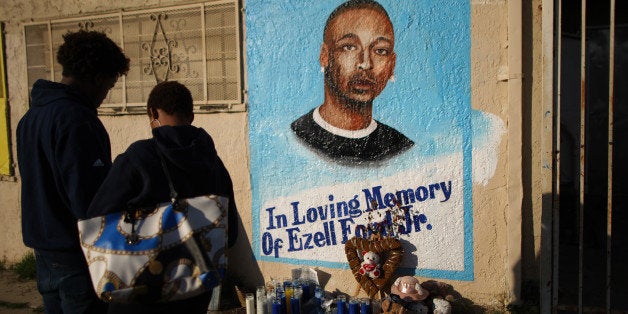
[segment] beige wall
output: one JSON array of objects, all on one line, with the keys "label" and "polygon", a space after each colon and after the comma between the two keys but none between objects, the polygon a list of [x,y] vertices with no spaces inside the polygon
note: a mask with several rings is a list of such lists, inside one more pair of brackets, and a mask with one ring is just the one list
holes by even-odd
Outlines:
[{"label": "beige wall", "polygon": [[[486,186],[474,185],[474,234],[475,282],[465,284],[466,294],[474,294],[474,303],[498,305],[507,301],[509,288],[508,249],[507,233],[508,187],[508,144],[505,140],[507,135],[503,139],[499,150],[498,169],[495,175]],[[471,26],[472,108],[493,113],[501,117],[508,127],[508,83],[502,79],[508,72],[508,8],[504,1],[483,1],[471,6]],[[509,135],[513,130],[507,129]]]},{"label": "beige wall", "polygon": [[[513,66],[513,53],[508,39],[514,30],[508,15],[516,14],[505,0],[473,0],[471,7],[471,67],[472,107],[499,116],[505,123],[507,130],[498,149],[497,171],[487,184],[474,186],[473,202],[475,279],[469,282],[459,281],[447,281],[464,297],[478,304],[498,305],[508,303],[516,294],[520,279],[518,271],[522,263],[522,249],[517,240],[521,235],[522,223],[515,213],[521,213],[521,204],[516,201],[524,198],[521,184],[522,164],[520,158],[511,163],[513,152],[521,157],[521,140],[526,138],[522,133],[521,116],[509,116],[514,112],[521,111],[521,104],[512,101],[513,79],[518,77],[508,70]],[[265,279],[286,277],[291,265],[262,262],[256,268],[250,246],[250,238],[252,233],[247,114],[243,113],[197,114],[195,125],[204,127],[215,139],[218,151],[233,177],[243,228],[231,263],[238,272],[237,277],[251,286],[259,284],[259,270]],[[23,23],[35,20],[100,12],[120,9],[123,2],[126,9],[146,6],[181,4],[188,1],[132,0],[123,1],[108,0],[4,0],[0,10],[0,15],[6,26],[6,49],[10,107],[11,141],[15,143],[15,129],[18,121],[28,108],[23,31]],[[0,231],[0,258],[16,262],[27,250],[21,243],[19,210],[20,180],[16,168],[16,176],[0,181],[0,219],[4,224]],[[112,117],[106,116],[101,118],[110,134],[114,157],[134,141],[150,135],[146,116],[130,116]],[[531,252],[525,265],[533,265],[538,247],[540,194],[534,186],[534,197],[525,199],[524,205],[534,204],[535,211],[527,219],[534,220],[534,229],[527,227],[528,237],[533,239],[523,252]],[[356,282],[349,270],[319,269],[330,276],[325,290],[352,293],[355,288]],[[538,30],[540,9],[536,7],[527,11],[535,18],[523,19],[531,33],[523,36],[528,52],[535,56],[539,53],[538,39],[532,42],[532,32]],[[534,169],[540,169],[540,157],[534,156],[522,163]],[[524,92],[532,94],[542,84],[538,82],[524,88]],[[525,273],[534,280],[536,272],[534,266],[524,266]],[[529,68],[539,69],[536,58],[528,56]],[[527,139],[540,137],[534,129]],[[534,118],[539,119],[540,111],[533,111]],[[528,105],[537,100],[527,98]],[[532,78],[540,76],[535,69]]]},{"label": "beige wall", "polygon": [[[541,36],[533,36],[540,33],[541,29],[540,1],[533,1],[531,5],[524,10],[524,14],[530,18],[532,23],[524,31],[524,35],[528,40],[523,48],[526,56],[522,61],[525,67],[526,73],[523,86],[526,93],[524,101],[529,109],[524,112],[533,121],[540,122],[543,115],[541,104],[541,92],[542,72],[541,68],[542,56]],[[523,255],[530,258],[535,257],[539,252],[540,224],[540,216],[542,192],[541,180],[529,181],[526,188],[528,193],[524,199],[524,220],[531,222],[535,220],[535,224],[522,228],[523,236]],[[524,180],[528,181],[532,177],[539,177],[541,169],[541,156],[537,153],[540,148],[541,143],[540,139],[542,128],[534,128],[530,126],[526,127],[523,136],[537,139],[530,142],[524,148],[524,164],[528,165],[531,170]],[[528,264],[522,269],[524,278],[528,278],[538,275],[537,265]]]}]

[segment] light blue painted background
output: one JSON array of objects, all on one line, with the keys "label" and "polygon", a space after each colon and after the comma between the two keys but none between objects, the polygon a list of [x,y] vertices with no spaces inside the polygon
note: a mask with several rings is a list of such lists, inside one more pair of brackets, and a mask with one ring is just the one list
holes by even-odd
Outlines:
[{"label": "light blue painted background", "polygon": [[342,0],[248,0],[246,4],[246,36],[251,162],[251,175],[253,194],[253,243],[257,258],[261,260],[342,268],[347,266],[311,261],[276,259],[259,255],[259,211],[264,201],[314,187],[389,175],[420,165],[421,160],[436,159],[442,154],[463,151],[465,220],[465,271],[459,272],[419,269],[413,271],[417,275],[442,278],[468,280],[473,278],[471,147],[472,137],[471,121],[473,116],[479,130],[487,130],[480,114],[471,110],[470,99],[470,5],[468,0],[410,1],[389,0],[380,2],[387,10],[395,27],[396,81],[388,84],[385,90],[374,102],[374,118],[399,130],[417,143],[413,149],[381,166],[363,168],[345,167],[322,160],[309,153],[297,144],[290,129],[290,123],[323,102],[323,77],[318,60],[324,24],[328,16]]}]

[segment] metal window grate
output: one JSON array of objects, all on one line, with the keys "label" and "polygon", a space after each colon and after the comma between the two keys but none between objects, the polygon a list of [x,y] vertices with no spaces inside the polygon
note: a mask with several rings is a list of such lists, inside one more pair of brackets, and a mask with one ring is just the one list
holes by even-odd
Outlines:
[{"label": "metal window grate", "polygon": [[56,62],[56,52],[66,32],[82,29],[101,31],[121,46],[131,61],[129,74],[118,81],[99,109],[100,114],[112,115],[123,114],[145,114],[145,105],[150,91],[157,82],[176,80],[186,85],[192,93],[196,112],[244,111],[242,72],[244,68],[241,56],[241,38],[238,0],[223,0],[187,5],[157,8],[148,10],[122,11],[115,13],[30,23],[25,25],[25,41],[27,56],[27,75],[29,88],[38,79],[60,80],[62,67]]}]

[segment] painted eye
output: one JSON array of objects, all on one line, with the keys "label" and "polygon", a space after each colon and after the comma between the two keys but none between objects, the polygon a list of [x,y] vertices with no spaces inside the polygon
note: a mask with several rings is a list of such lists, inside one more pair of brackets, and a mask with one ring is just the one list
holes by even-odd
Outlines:
[{"label": "painted eye", "polygon": [[343,50],[348,51],[353,51],[357,49],[356,46],[352,45],[343,45],[342,48]]},{"label": "painted eye", "polygon": [[388,49],[380,48],[379,49],[375,49],[375,53],[378,55],[385,56],[389,54],[389,50]]}]

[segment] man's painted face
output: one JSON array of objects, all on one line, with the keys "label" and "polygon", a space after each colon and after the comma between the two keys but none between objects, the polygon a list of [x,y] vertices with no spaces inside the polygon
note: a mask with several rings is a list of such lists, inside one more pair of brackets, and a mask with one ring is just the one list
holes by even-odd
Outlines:
[{"label": "man's painted face", "polygon": [[392,25],[388,18],[382,13],[368,8],[350,10],[340,14],[333,19],[325,35],[323,46],[321,52],[321,65],[327,69],[326,79],[333,92],[339,96],[358,102],[370,102],[382,92],[393,73],[396,59],[394,51],[394,34]]}]

